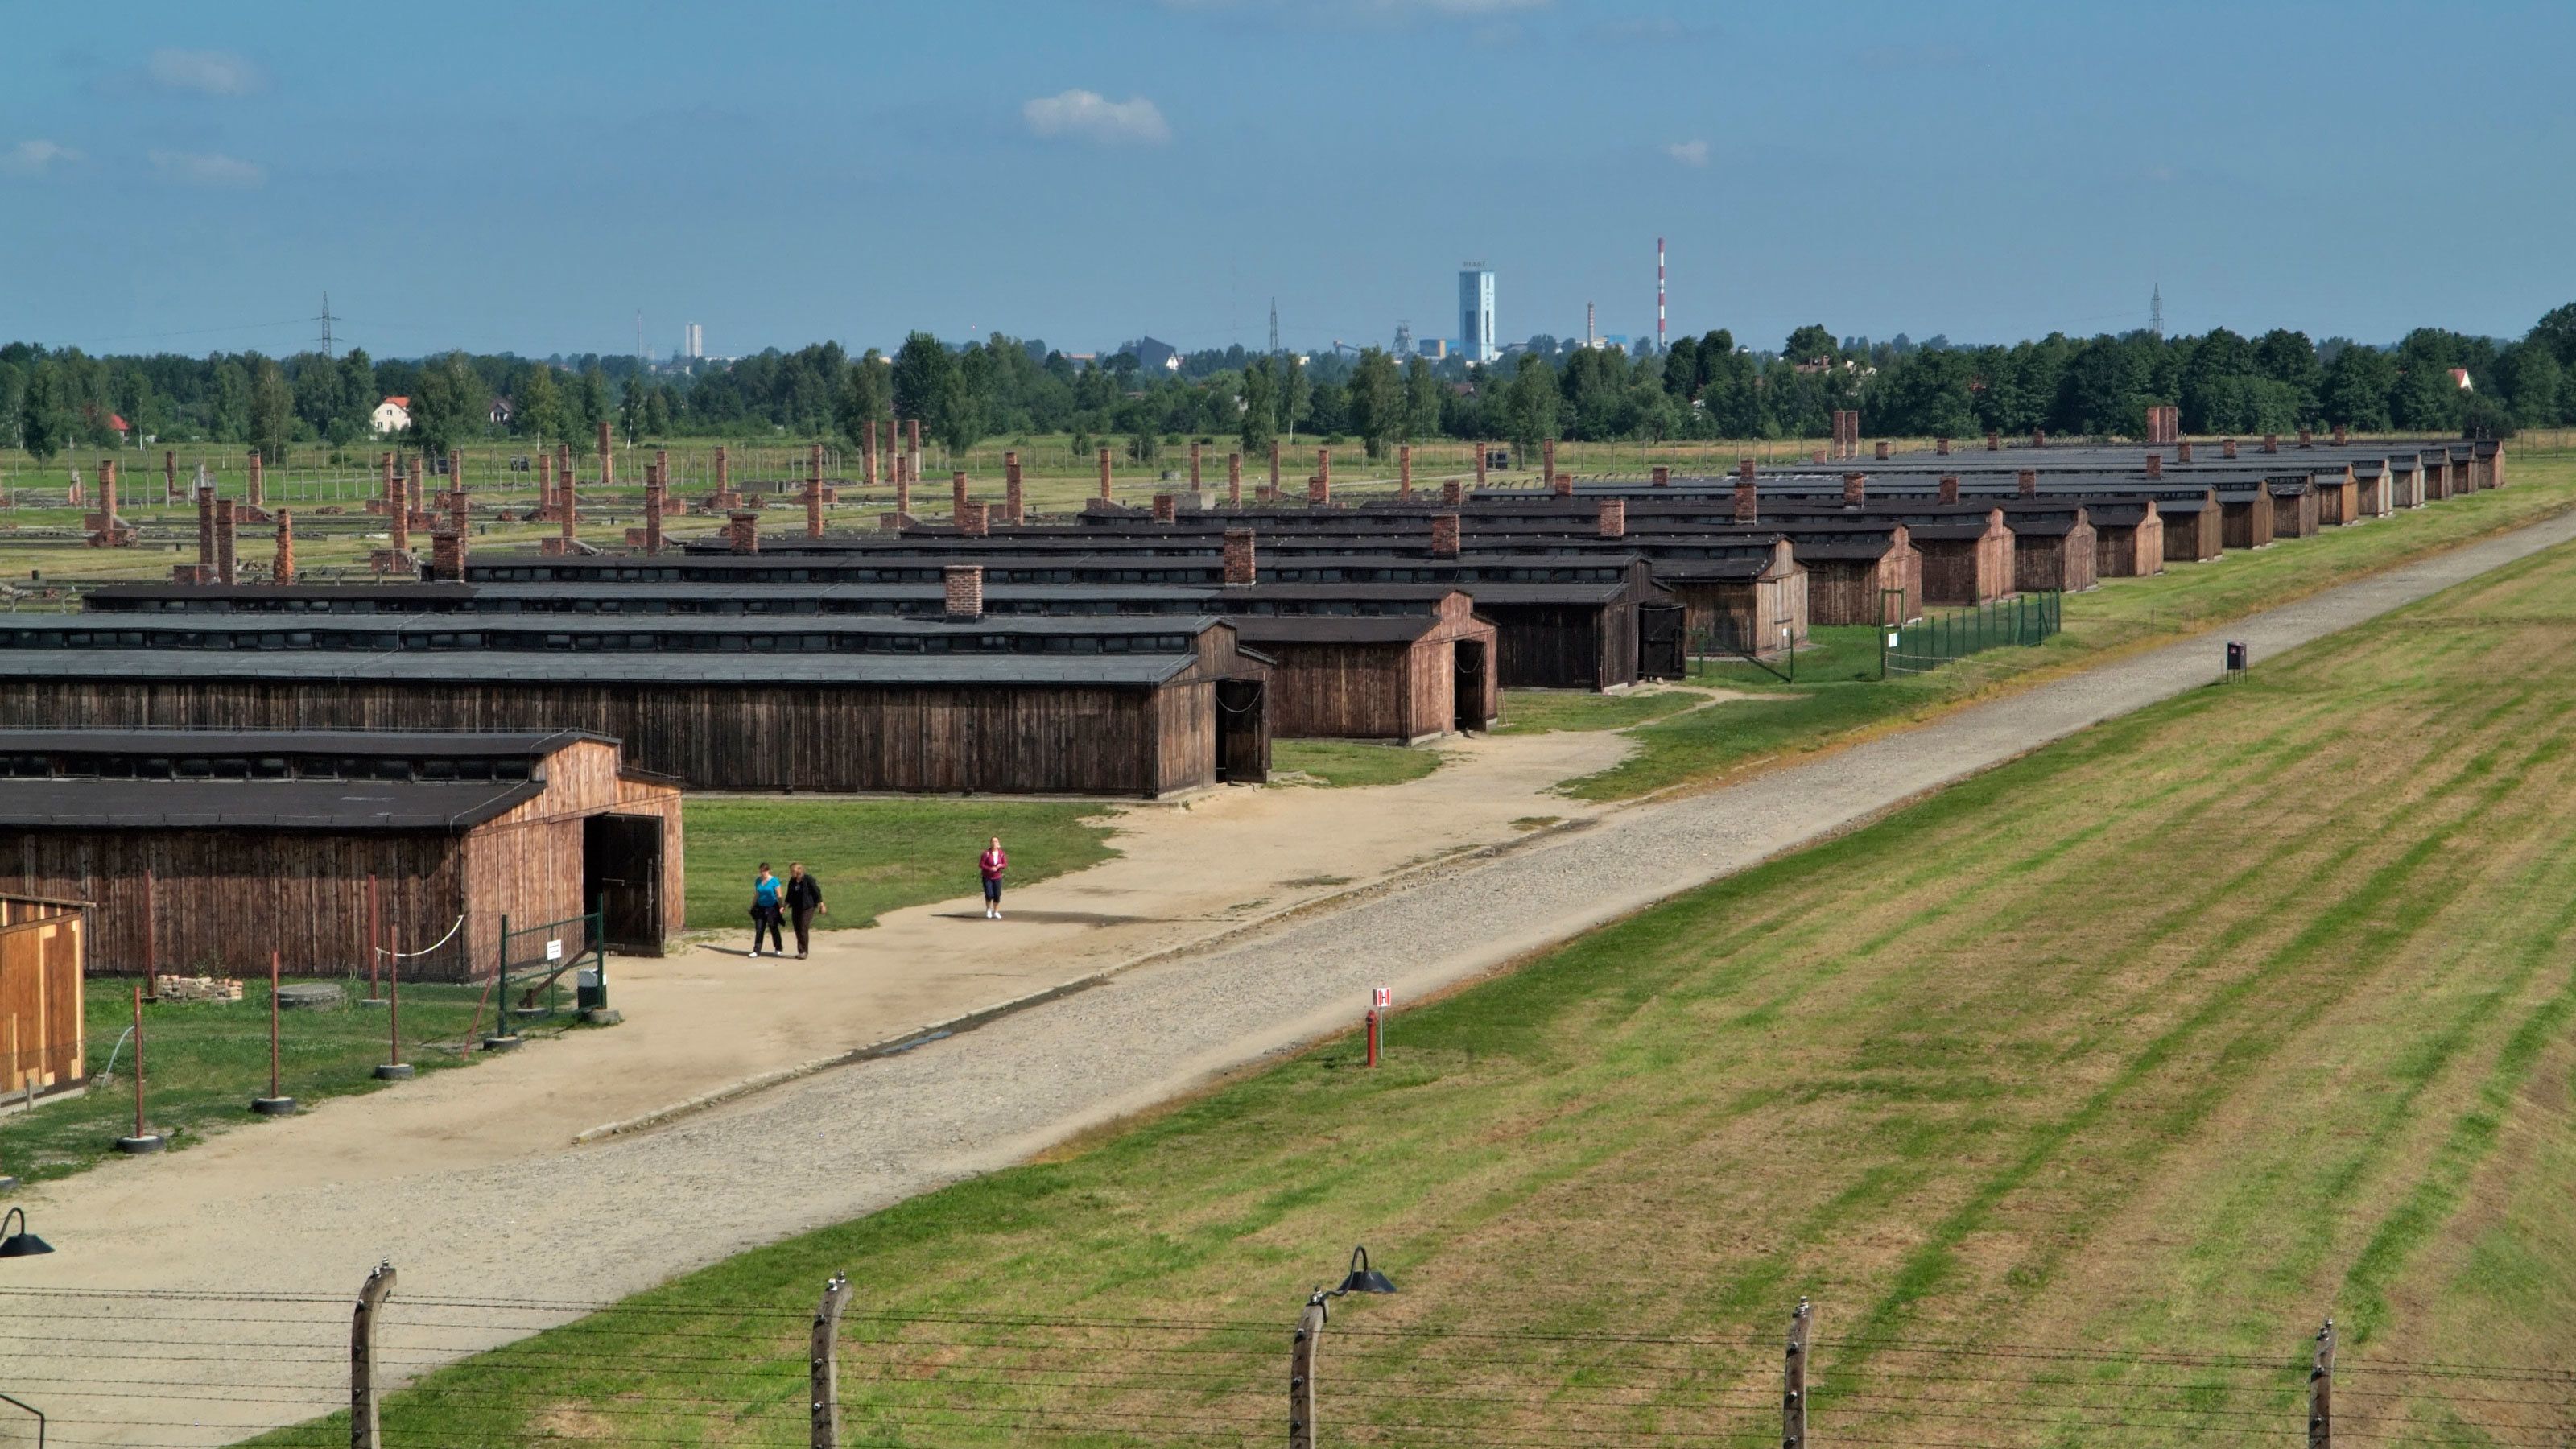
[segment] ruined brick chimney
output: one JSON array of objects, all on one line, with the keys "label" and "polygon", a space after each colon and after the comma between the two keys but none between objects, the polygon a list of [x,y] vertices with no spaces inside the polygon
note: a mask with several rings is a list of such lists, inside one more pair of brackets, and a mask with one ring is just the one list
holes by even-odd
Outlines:
[{"label": "ruined brick chimney", "polygon": [[1444,506],[1455,507],[1463,504],[1465,489],[1462,479],[1450,478],[1443,481],[1441,497]]},{"label": "ruined brick chimney", "polygon": [[1408,443],[1398,445],[1399,499],[1410,499],[1412,495],[1412,446]]},{"label": "ruined brick chimney", "polygon": [[915,418],[906,420],[907,450],[907,475],[917,479],[922,476],[923,460],[923,448],[921,434],[921,419]]},{"label": "ruined brick chimney", "polygon": [[264,506],[264,458],[261,450],[253,449],[248,453],[248,469],[245,501],[250,507],[257,508]]},{"label": "ruined brick chimney", "polygon": [[986,504],[970,500],[958,506],[956,514],[956,524],[959,535],[970,537],[983,537],[988,535],[990,511]]},{"label": "ruined brick chimney", "polygon": [[2345,446],[2348,441],[2348,433],[2347,426],[2342,423],[2336,423],[2332,431],[2332,441],[2337,446]]},{"label": "ruined brick chimney", "polygon": [[176,479],[175,450],[165,450],[164,463],[165,485],[165,506],[174,504],[179,501],[179,496]]},{"label": "ruined brick chimney", "polygon": [[1016,525],[1023,523],[1023,485],[1020,460],[1016,449],[1005,452],[1005,497],[1003,516],[1006,523]]},{"label": "ruined brick chimney", "polygon": [[445,581],[461,581],[463,577],[463,541],[460,535],[450,528],[439,527],[432,530],[432,550],[431,573],[434,579]]},{"label": "ruined brick chimney", "polygon": [[1488,447],[1484,441],[1478,440],[1474,445],[1474,465],[1475,485],[1480,491],[1487,486],[1487,475]]},{"label": "ruined brick chimney", "polygon": [[2017,495],[2023,498],[2035,498],[2038,494],[2038,471],[2034,469],[2024,469],[2017,472]]},{"label": "ruined brick chimney", "polygon": [[1937,456],[1948,456],[1951,451],[1951,439],[1946,436],[1935,436],[1935,450]]},{"label": "ruined brick chimney", "polygon": [[1272,497],[1276,497],[1282,484],[1282,441],[1274,437],[1269,444],[1268,471],[1268,486]]},{"label": "ruined brick chimney", "polygon": [[1188,463],[1188,484],[1191,491],[1196,492],[1202,488],[1202,443],[1194,438],[1189,444]]},{"label": "ruined brick chimney", "polygon": [[2222,439],[2222,459],[2235,459],[2238,455],[2238,447],[2237,440],[2232,437]]},{"label": "ruined brick chimney", "polygon": [[1879,439],[1874,442],[1874,456],[1876,460],[1884,461],[1891,457],[1892,445],[1888,439]]},{"label": "ruined brick chimney", "polygon": [[1240,508],[1242,501],[1242,454],[1238,451],[1230,451],[1227,456],[1227,508]]},{"label": "ruined brick chimney", "polygon": [[2175,445],[2177,452],[2177,462],[2188,464],[2194,462],[2194,446],[2192,442],[2185,440],[2178,440]]},{"label": "ruined brick chimney", "polygon": [[1461,546],[1461,530],[1460,515],[1453,513],[1434,514],[1429,520],[1431,528],[1430,553],[1432,557],[1453,559],[1459,557]]},{"label": "ruined brick chimney", "polygon": [[1098,474],[1098,497],[1104,501],[1112,499],[1113,478],[1111,453],[1107,442],[1096,442],[1095,446]]},{"label": "ruined brick chimney", "polygon": [[1848,472],[1842,475],[1843,493],[1843,502],[1848,507],[1857,507],[1865,501],[1866,473]]},{"label": "ruined brick chimney", "polygon": [[863,424],[859,441],[861,446],[863,486],[872,491],[879,479],[877,447],[877,430],[873,422]]},{"label": "ruined brick chimney", "polygon": [[1670,484],[1670,470],[1669,465],[1655,465],[1651,468],[1650,477],[1651,486],[1658,488],[1668,488]]},{"label": "ruined brick chimney", "polygon": [[290,509],[280,508],[276,514],[275,552],[271,572],[271,582],[275,584],[290,584],[295,582],[296,574],[293,546],[293,522]]},{"label": "ruined brick chimney", "polygon": [[1319,473],[1310,476],[1307,482],[1307,499],[1310,506],[1319,507],[1329,506],[1331,502],[1331,483],[1328,475]]},{"label": "ruined brick chimney", "polygon": [[947,565],[942,570],[946,617],[952,621],[971,621],[980,619],[983,614],[983,568],[977,565]]},{"label": "ruined brick chimney", "polygon": [[645,500],[644,549],[648,555],[657,555],[662,551],[664,540],[664,517],[666,482],[657,469],[655,475],[649,476]]},{"label": "ruined brick chimney", "polygon": [[601,480],[604,486],[614,483],[614,450],[612,424],[603,420],[597,427]]},{"label": "ruined brick chimney", "polygon": [[952,517],[961,514],[969,499],[969,485],[968,474],[962,470],[954,470],[952,474],[952,492],[951,507]]},{"label": "ruined brick chimney", "polygon": [[2313,429],[2303,426],[2298,429],[2297,439],[2298,446],[2302,448],[2312,447],[2314,440]]},{"label": "ruined brick chimney", "polygon": [[1329,497],[1331,482],[1331,452],[1329,446],[1322,446],[1317,449],[1318,459],[1317,475],[1322,481],[1326,496]]},{"label": "ruined brick chimney", "polygon": [[232,585],[238,582],[236,567],[236,506],[233,499],[217,499],[214,504],[215,553],[214,559],[215,581],[224,585]]},{"label": "ruined brick chimney", "polygon": [[2143,458],[2145,476],[2149,479],[2160,479],[2162,475],[2162,454],[2158,451],[2149,450]]},{"label": "ruined brick chimney", "polygon": [[1957,504],[1960,500],[1960,478],[1956,475],[1942,475],[1939,480],[1938,501],[1943,504]]},{"label": "ruined brick chimney", "polygon": [[1167,525],[1175,523],[1177,516],[1177,500],[1174,494],[1163,492],[1158,492],[1152,496],[1152,514],[1154,522]]},{"label": "ruined brick chimney", "polygon": [[407,552],[410,547],[410,497],[405,475],[397,470],[391,476],[387,505],[389,513],[389,549],[398,555]]},{"label": "ruined brick chimney", "polygon": [[758,550],[758,513],[747,510],[729,512],[727,532],[729,551],[734,554],[756,554]]},{"label": "ruined brick chimney", "polygon": [[1986,447],[1987,451],[1998,451],[2000,447],[1999,431],[1990,429],[1985,432]]},{"label": "ruined brick chimney", "polygon": [[1257,534],[1251,530],[1228,529],[1223,534],[1224,584],[1237,586],[1250,585],[1257,581]]},{"label": "ruined brick chimney", "polygon": [[1596,527],[1599,538],[1614,540],[1624,538],[1626,530],[1625,500],[1616,498],[1599,500],[1596,512]]},{"label": "ruined brick chimney", "polygon": [[715,453],[715,489],[716,507],[730,509],[738,502],[734,494],[730,478],[729,446],[719,444]]}]

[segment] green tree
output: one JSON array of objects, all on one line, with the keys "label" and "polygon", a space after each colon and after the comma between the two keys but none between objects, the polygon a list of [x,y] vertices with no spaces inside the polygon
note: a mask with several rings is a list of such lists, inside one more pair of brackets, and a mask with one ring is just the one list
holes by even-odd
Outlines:
[{"label": "green tree", "polygon": [[1362,351],[1345,391],[1350,429],[1362,438],[1369,458],[1384,457],[1388,445],[1399,435],[1405,423],[1405,400],[1401,376],[1390,354],[1372,346]]},{"label": "green tree", "polygon": [[2316,349],[2305,333],[2286,329],[2273,329],[2255,343],[2255,363],[2262,375],[2290,387],[2299,421],[2305,424],[2318,419],[2323,373]]},{"label": "green tree", "polygon": [[921,419],[926,427],[931,426],[932,415],[942,388],[954,377],[955,361],[944,345],[930,333],[917,331],[910,333],[892,361],[890,376],[892,404],[897,419]]},{"label": "green tree", "polygon": [[2188,344],[2189,354],[2180,369],[2177,401],[2184,431],[2195,433],[2221,433],[2245,431],[2250,424],[2242,415],[2245,393],[2239,380],[2257,374],[2253,345],[2226,328],[2219,328]]},{"label": "green tree", "polygon": [[520,434],[542,443],[568,441],[569,430],[563,393],[556,383],[553,367],[543,361],[529,365],[517,384],[515,425]]},{"label": "green tree", "polygon": [[580,436],[576,443],[593,437],[599,424],[610,419],[611,409],[607,376],[598,363],[594,362],[583,370],[574,397],[576,420]]},{"label": "green tree", "polygon": [[1556,379],[1547,363],[1534,353],[1523,352],[1505,392],[1504,417],[1508,439],[1514,444],[1516,457],[1524,462],[1537,456],[1542,440],[1555,433],[1559,393]]},{"label": "green tree", "polygon": [[[2369,346],[2355,345],[2344,347],[2324,370],[2320,400],[2325,420],[2364,431],[2383,430],[2391,426],[2390,398],[2398,378],[2398,365],[2394,356]],[[2251,429],[2259,431],[2284,431],[2277,427]]]},{"label": "green tree", "polygon": [[488,392],[466,353],[452,352],[425,362],[414,386],[410,411],[413,439],[426,450],[442,453],[461,441],[480,434],[488,423]]},{"label": "green tree", "polygon": [[2554,351],[2545,344],[2527,342],[2508,349],[2500,358],[2495,370],[2498,387],[2508,401],[2513,419],[2522,426],[2544,426],[2558,423],[2565,414],[2563,391],[2564,368]]},{"label": "green tree", "polygon": [[838,420],[843,433],[855,447],[867,448],[867,435],[877,422],[887,417],[890,394],[886,361],[876,349],[870,348],[846,370],[838,408]]},{"label": "green tree", "polygon": [[1294,355],[1284,355],[1274,360],[1274,365],[1283,369],[1279,388],[1280,410],[1280,428],[1287,433],[1293,445],[1299,423],[1306,418],[1312,403],[1312,381],[1302,360]]},{"label": "green tree", "polygon": [[2527,335],[2526,341],[2545,346],[2554,354],[2563,370],[2576,369],[2576,303],[2570,303],[2556,308],[2545,314]]},{"label": "green tree", "polygon": [[1246,458],[1266,457],[1269,446],[1278,433],[1280,403],[1275,358],[1264,358],[1248,365],[1242,375],[1239,437]]},{"label": "green tree", "polygon": [[1407,361],[1405,376],[1405,422],[1402,435],[1405,441],[1417,441],[1437,436],[1440,431],[1444,389],[1429,361],[1418,356]]},{"label": "green tree", "polygon": [[268,463],[283,463],[292,436],[295,417],[294,399],[282,369],[275,360],[259,357],[254,364],[248,400],[249,438]]},{"label": "green tree", "polygon": [[670,389],[660,386],[648,386],[640,413],[640,422],[644,435],[655,438],[665,438],[670,434],[673,420]]},{"label": "green tree", "polygon": [[946,448],[953,463],[986,434],[989,401],[997,368],[991,350],[983,344],[969,344],[935,385],[927,425]]},{"label": "green tree", "polygon": [[71,416],[64,402],[58,367],[50,361],[39,361],[28,374],[21,404],[20,443],[38,462],[49,461],[70,442]]},{"label": "green tree", "polygon": [[1835,361],[1840,354],[1834,335],[1821,325],[1809,324],[1795,329],[1787,338],[1782,356],[1792,364],[1809,364]]}]

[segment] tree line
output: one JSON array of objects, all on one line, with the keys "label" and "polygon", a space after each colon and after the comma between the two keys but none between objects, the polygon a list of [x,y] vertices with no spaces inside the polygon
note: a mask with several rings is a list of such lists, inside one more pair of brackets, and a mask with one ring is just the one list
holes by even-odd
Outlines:
[{"label": "tree line", "polygon": [[1858,409],[1865,432],[1880,436],[2135,435],[2149,405],[2176,405],[2187,433],[2253,435],[2329,425],[2485,436],[2576,421],[2576,304],[2565,305],[2510,341],[2426,327],[2384,347],[2278,329],[2250,338],[2223,328],[2194,336],[2056,334],[2007,346],[1838,338],[1819,325],[1797,328],[1776,352],[1739,344],[1725,329],[1637,353],[1538,336],[1499,363],[1479,367],[1368,348],[1304,357],[1210,350],[1148,368],[1134,348],[1087,359],[1000,334],[959,345],[916,331],[889,357],[872,348],[853,358],[836,342],[681,368],[600,354],[537,359],[452,352],[410,361],[322,353],[102,356],[26,343],[0,345],[0,442],[46,459],[70,447],[115,447],[120,416],[140,438],[241,443],[277,456],[294,443],[356,444],[371,437],[371,413],[387,396],[407,399],[410,445],[437,448],[483,439],[582,440],[605,421],[631,441],[692,437],[839,436],[853,443],[888,418],[921,419],[924,433],[953,453],[988,438],[1070,435],[1076,454],[1111,445],[1144,462],[1178,438],[1233,439],[1257,455],[1275,439],[1361,440],[1373,457],[1404,441],[1506,439],[1528,448],[1549,435],[1578,440],[1767,439],[1826,436],[1835,409]]}]

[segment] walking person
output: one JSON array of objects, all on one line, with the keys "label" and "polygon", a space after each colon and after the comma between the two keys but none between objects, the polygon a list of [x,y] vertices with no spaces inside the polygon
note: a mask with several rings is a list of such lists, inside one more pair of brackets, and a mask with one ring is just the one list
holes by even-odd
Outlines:
[{"label": "walking person", "polygon": [[978,859],[983,886],[986,919],[1002,919],[1001,904],[1003,877],[1009,862],[997,835],[990,838],[988,846]]},{"label": "walking person", "polygon": [[761,955],[761,944],[765,932],[770,941],[773,955],[784,955],[781,927],[782,911],[781,907],[782,883],[772,873],[768,863],[761,862],[755,880],[751,914],[754,925],[754,940],[750,954],[754,957]]},{"label": "walking person", "polygon": [[783,895],[792,923],[797,946],[796,957],[801,960],[808,957],[810,928],[815,914],[828,911],[816,879],[806,871],[801,862],[791,862],[789,875]]}]

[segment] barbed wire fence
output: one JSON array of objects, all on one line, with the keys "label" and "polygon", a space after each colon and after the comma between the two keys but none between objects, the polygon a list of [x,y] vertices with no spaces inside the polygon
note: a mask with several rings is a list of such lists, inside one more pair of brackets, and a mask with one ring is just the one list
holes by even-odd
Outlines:
[{"label": "barbed wire fence", "polygon": [[1269,1444],[1546,1446],[1904,1445],[1932,1449],[2049,1444],[2565,1445],[2576,1437],[2576,1370],[2338,1354],[2331,1323],[2275,1355],[1824,1332],[1802,1303],[1780,1336],[1575,1332],[1370,1322],[1376,1311],[1266,1320],[873,1309],[836,1278],[812,1305],[593,1303],[401,1293],[393,1269],[380,1267],[357,1296],[0,1288],[0,1390],[49,1415],[49,1445],[179,1449],[246,1439],[298,1449],[560,1444],[852,1446]]}]

